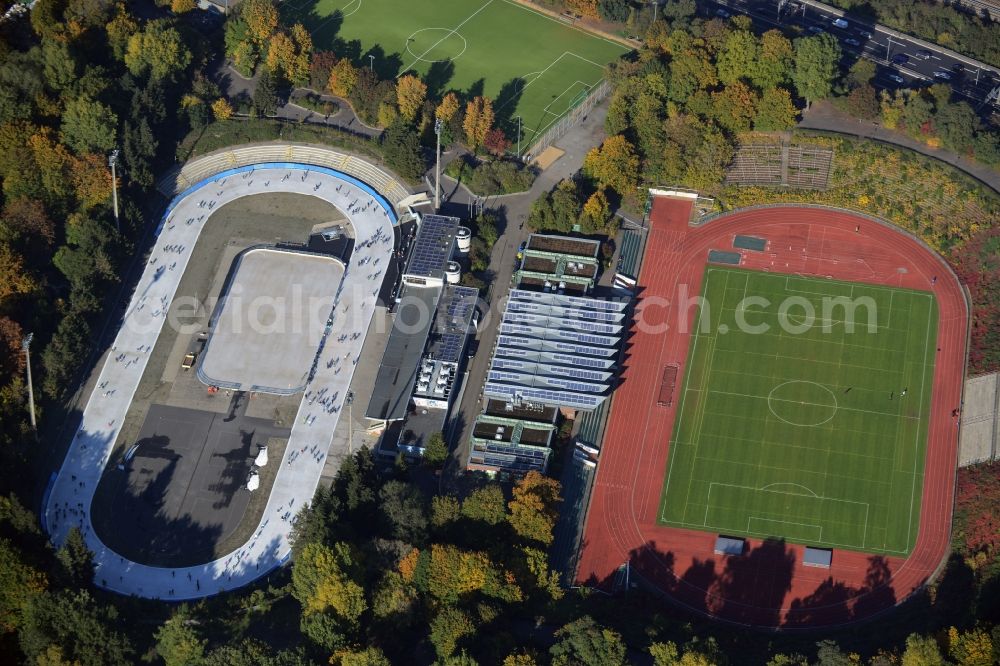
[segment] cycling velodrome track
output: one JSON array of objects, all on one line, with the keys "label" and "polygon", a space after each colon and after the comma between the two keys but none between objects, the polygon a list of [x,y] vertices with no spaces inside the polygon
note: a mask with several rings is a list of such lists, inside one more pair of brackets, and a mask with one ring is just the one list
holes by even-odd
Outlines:
[{"label": "cycling velodrome track", "polygon": [[[268,146],[263,149],[231,151],[202,160],[172,177],[182,191],[173,198],[158,227],[150,258],[128,304],[122,324],[82,414],[82,420],[61,467],[49,489],[42,522],[56,545],[63,543],[71,527],[79,527],[94,555],[96,585],[123,594],[165,599],[197,598],[246,585],[289,559],[292,520],[284,518],[312,500],[353,374],[355,364],[342,364],[349,372],[338,372],[326,364],[336,356],[358,359],[375,308],[378,284],[354,260],[369,257],[387,266],[393,253],[393,243],[357,244],[337,294],[334,316],[343,311],[339,306],[350,304],[349,325],[338,321],[332,333],[360,331],[358,339],[341,342],[329,332],[321,346],[309,389],[338,395],[335,411],[312,411],[316,421],[304,423],[308,403],[300,403],[283,459],[270,463],[281,465],[258,526],[247,542],[230,553],[202,565],[174,569],[137,564],[112,551],[95,535],[89,513],[93,495],[111,455],[130,404],[165,320],[167,311],[204,225],[210,221],[211,212],[243,196],[272,192],[287,192],[316,197],[337,207],[348,219],[359,242],[380,234],[392,238],[397,218],[393,205],[406,190],[388,175],[369,164],[361,171],[393,186],[389,199],[362,180],[337,169],[298,162],[270,161],[247,165],[256,155],[293,154],[293,146]],[[361,161],[332,151],[310,148],[324,163],[354,163],[350,171],[357,173]],[[200,174],[197,183],[183,176],[187,172]],[[239,167],[217,168],[237,161],[235,155],[243,162]],[[216,202],[211,210],[199,205],[202,200]]]},{"label": "cycling velodrome track", "polygon": [[[672,327],[666,333],[633,331],[622,384],[614,395],[585,529],[577,576],[579,583],[612,591],[621,585],[625,563],[631,576],[661,591],[680,605],[730,622],[767,627],[806,627],[848,623],[884,611],[919,590],[944,562],[949,550],[959,426],[951,411],[961,405],[967,347],[969,310],[964,289],[943,259],[914,237],[890,225],[841,210],[799,206],[762,207],[730,213],[698,226],[689,226],[691,201],[661,197],[654,201],[638,289],[640,311],[644,297],[676,297],[680,285],[687,285],[687,294],[699,295],[709,249],[732,251],[734,234],[765,236],[770,244],[765,252],[744,251],[741,267],[932,291],[939,304],[939,330],[918,537],[909,557],[884,557],[837,549],[830,569],[803,567],[801,546],[748,538],[748,551],[736,558],[713,554],[716,534],[664,526],[656,521],[677,408],[656,405],[664,365],[677,362],[683,377],[691,336]],[[671,304],[647,319],[652,323],[677,320]]]}]

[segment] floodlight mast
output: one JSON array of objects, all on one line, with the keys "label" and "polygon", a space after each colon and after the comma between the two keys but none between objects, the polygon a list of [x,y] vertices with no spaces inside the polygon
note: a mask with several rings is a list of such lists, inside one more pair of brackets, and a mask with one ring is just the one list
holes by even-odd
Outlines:
[{"label": "floodlight mast", "polygon": [[442,125],[441,119],[436,117],[434,128],[436,136],[436,156],[435,179],[435,198],[434,202],[435,212],[439,211],[440,207],[440,159],[441,153],[440,148]]},{"label": "floodlight mast", "polygon": [[29,410],[31,427],[37,438],[37,429],[35,412],[33,394],[33,389],[30,360],[30,345],[33,339],[33,333],[29,333],[22,341],[22,348],[25,354],[26,360],[27,382]]},{"label": "floodlight mast", "polygon": [[116,164],[119,153],[119,151],[116,147],[111,153],[109,157],[109,165],[111,169],[113,197],[113,210],[116,226],[116,230],[120,233],[119,215],[117,191]]}]

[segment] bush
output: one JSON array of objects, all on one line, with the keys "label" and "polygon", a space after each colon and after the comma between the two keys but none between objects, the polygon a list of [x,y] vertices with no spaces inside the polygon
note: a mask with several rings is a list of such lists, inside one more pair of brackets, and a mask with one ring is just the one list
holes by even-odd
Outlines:
[{"label": "bush", "polygon": [[308,93],[295,97],[291,100],[294,104],[312,111],[321,115],[330,116],[334,115],[339,111],[339,107],[335,102],[328,100],[324,100],[318,95],[314,93]]},{"label": "bush", "polygon": [[480,161],[471,156],[464,156],[450,162],[445,169],[446,174],[464,184],[475,194],[482,196],[509,194],[527,191],[534,182],[536,175],[534,170],[515,161],[499,159]]}]

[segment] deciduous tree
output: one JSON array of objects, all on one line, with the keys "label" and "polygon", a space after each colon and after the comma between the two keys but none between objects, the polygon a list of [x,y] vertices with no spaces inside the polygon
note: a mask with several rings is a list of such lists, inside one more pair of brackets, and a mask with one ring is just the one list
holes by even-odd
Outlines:
[{"label": "deciduous tree", "polygon": [[599,148],[592,149],[586,156],[584,160],[584,171],[603,185],[611,188],[623,196],[630,193],[636,185],[638,176],[639,160],[631,143],[623,135],[616,135],[605,140]]},{"label": "deciduous tree", "polygon": [[785,88],[775,87],[764,90],[756,109],[756,115],[754,119],[754,129],[762,131],[780,131],[790,129],[796,124],[798,116],[798,110],[793,103],[790,94]]},{"label": "deciduous tree", "polygon": [[246,21],[248,38],[262,50],[265,45],[277,28],[279,20],[279,14],[272,0],[244,0],[240,6],[240,16]]},{"label": "deciduous tree", "polygon": [[229,102],[224,98],[220,98],[213,102],[211,106],[214,118],[219,121],[224,121],[230,119],[233,114],[233,109]]},{"label": "deciduous tree", "polygon": [[36,290],[38,286],[36,280],[27,270],[22,256],[16,252],[6,242],[0,242],[0,304],[12,296],[31,293]]},{"label": "deciduous tree", "polygon": [[454,653],[458,641],[474,632],[476,628],[469,617],[459,609],[451,606],[443,606],[430,623],[430,639],[440,660],[445,660]]},{"label": "deciduous tree", "polygon": [[427,94],[427,85],[415,75],[406,75],[398,78],[396,88],[398,109],[402,117],[408,122],[412,122],[423,104]]},{"label": "deciduous tree", "polygon": [[839,73],[839,61],[841,57],[841,49],[836,39],[827,33],[797,39],[794,44],[795,58],[792,79],[799,94],[809,103],[829,97],[832,92],[833,84]]},{"label": "deciduous tree", "polygon": [[156,652],[163,660],[166,666],[200,666],[204,664],[207,640],[203,638],[197,628],[197,623],[186,611],[182,609],[167,620],[156,632]]},{"label": "deciduous tree", "polygon": [[330,547],[316,543],[307,544],[296,558],[292,572],[292,594],[303,605],[304,613],[309,614],[330,611],[349,623],[356,623],[367,606],[364,590],[359,581],[361,573],[357,558],[349,544],[339,542]]},{"label": "deciduous tree", "polygon": [[154,80],[171,78],[181,73],[191,62],[193,55],[183,40],[180,33],[165,20],[155,20],[148,23],[143,31],[132,35],[129,39],[124,59],[127,67],[136,76],[148,75]]},{"label": "deciduous tree", "polygon": [[460,107],[459,99],[455,93],[449,91],[442,99],[435,109],[435,117],[446,123],[450,121],[458,111]]},{"label": "deciduous tree", "polygon": [[469,519],[483,522],[489,525],[497,525],[504,521],[507,515],[506,501],[501,488],[496,484],[491,483],[469,493],[463,501],[461,510],[462,516]]},{"label": "deciduous tree", "polygon": [[750,67],[750,77],[755,86],[760,90],[766,93],[770,88],[790,82],[794,51],[791,41],[778,30],[769,30],[762,35],[757,59]]},{"label": "deciduous tree", "polygon": [[556,642],[550,649],[553,666],[568,666],[572,664],[584,666],[613,666],[625,664],[626,647],[618,633],[600,626],[589,616],[585,616],[564,626],[555,632]]},{"label": "deciduous tree", "polygon": [[435,432],[429,438],[424,448],[423,460],[429,466],[435,468],[440,468],[447,459],[448,453],[448,448],[443,436],[441,433]]},{"label": "deciduous tree", "polygon": [[557,506],[561,499],[559,495],[560,487],[559,482],[532,470],[516,483],[513,492],[513,498],[508,504],[510,511],[508,520],[516,532],[522,537],[549,545],[554,537],[552,533],[558,515]]},{"label": "deciduous tree", "polygon": [[0,539],[0,633],[9,633],[15,631],[20,627],[24,611],[34,597],[44,592],[48,584],[46,577],[31,564],[27,560],[22,552],[6,539]]},{"label": "deciduous tree", "polygon": [[86,211],[111,199],[112,189],[111,175],[108,170],[106,159],[101,155],[93,153],[88,153],[72,160],[70,167],[70,176],[73,186],[75,196],[82,211]]},{"label": "deciduous tree", "polygon": [[467,103],[463,127],[468,145],[475,151],[482,145],[493,126],[495,118],[491,99],[478,96]]},{"label": "deciduous tree", "polygon": [[716,64],[719,80],[723,83],[728,85],[743,79],[750,79],[753,73],[760,56],[757,39],[749,30],[735,30],[727,37],[717,58]]},{"label": "deciduous tree", "polygon": [[345,98],[349,97],[355,86],[358,80],[358,71],[347,58],[343,58],[336,63],[332,68],[329,80],[327,84],[327,89],[334,95]]}]

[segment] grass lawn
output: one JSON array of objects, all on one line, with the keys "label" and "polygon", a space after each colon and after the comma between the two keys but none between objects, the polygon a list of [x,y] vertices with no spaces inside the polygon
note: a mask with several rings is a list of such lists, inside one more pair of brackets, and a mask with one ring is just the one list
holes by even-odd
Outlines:
[{"label": "grass lawn", "polygon": [[[937,304],[930,293],[712,266],[706,269],[703,292],[690,349],[659,514],[660,520],[670,525],[734,535],[783,538],[790,542],[895,555],[907,554],[916,541],[937,330]],[[845,299],[857,304],[852,317],[844,306]]]},{"label": "grass lawn", "polygon": [[588,93],[603,77],[603,66],[627,52],[628,48],[507,0],[289,0],[282,5],[287,20],[300,21],[311,31],[316,50],[329,50],[352,57],[358,65],[369,65],[369,55],[374,55],[374,67],[384,78],[415,70],[422,77],[435,97],[452,89],[493,98],[498,120],[512,139],[516,139],[516,116],[522,117],[522,146],[528,145]]}]

